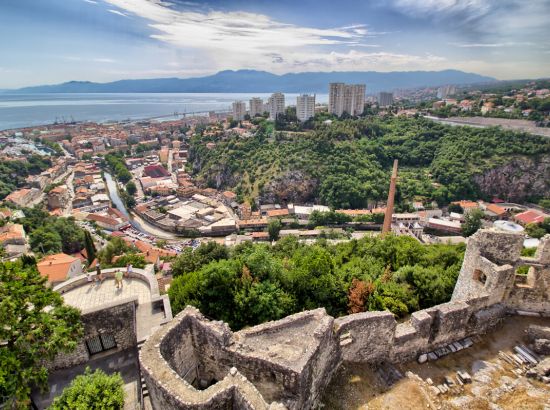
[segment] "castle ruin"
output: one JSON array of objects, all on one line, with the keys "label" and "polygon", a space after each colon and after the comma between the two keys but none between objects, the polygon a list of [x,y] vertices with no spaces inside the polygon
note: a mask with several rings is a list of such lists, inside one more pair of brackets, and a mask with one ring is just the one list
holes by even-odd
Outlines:
[{"label": "castle ruin", "polygon": [[[521,257],[524,235],[488,229],[479,231],[469,239],[462,268],[450,302],[415,312],[406,323],[397,323],[391,312],[365,312],[334,319],[322,309],[303,312],[233,333],[226,323],[206,319],[196,308],[188,307],[150,337],[140,351],[140,365],[155,409],[289,409],[311,409],[317,404],[324,389],[341,363],[350,362],[369,364],[400,363],[416,359],[420,355],[464,338],[487,332],[508,314],[550,316],[550,234],[543,238],[534,257]],[[515,273],[520,266],[529,266],[527,276]]]}]

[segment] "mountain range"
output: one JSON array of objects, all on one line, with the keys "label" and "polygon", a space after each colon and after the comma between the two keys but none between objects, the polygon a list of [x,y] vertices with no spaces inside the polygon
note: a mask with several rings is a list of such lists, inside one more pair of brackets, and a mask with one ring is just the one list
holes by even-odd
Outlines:
[{"label": "mountain range", "polygon": [[309,72],[278,75],[263,71],[249,70],[225,70],[209,76],[183,79],[177,78],[166,78],[122,80],[105,83],[98,83],[86,81],[72,81],[55,85],[45,85],[28,87],[8,91],[26,93],[168,93],[172,92],[191,93],[230,93],[273,92],[277,91],[291,93],[328,93],[328,83],[333,82],[360,83],[367,85],[367,93],[424,87],[431,87],[449,84],[457,85],[494,82],[494,78],[456,70],[427,71],[385,72],[368,71],[364,72]]}]

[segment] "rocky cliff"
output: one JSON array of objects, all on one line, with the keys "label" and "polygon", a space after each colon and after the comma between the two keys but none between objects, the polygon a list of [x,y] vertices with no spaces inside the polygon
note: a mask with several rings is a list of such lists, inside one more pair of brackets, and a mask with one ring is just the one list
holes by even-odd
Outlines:
[{"label": "rocky cliff", "polygon": [[272,180],[263,187],[260,197],[262,203],[301,203],[314,202],[318,185],[318,180],[312,178],[300,171],[289,171]]},{"label": "rocky cliff", "polygon": [[490,197],[495,196],[511,202],[521,202],[530,197],[535,196],[550,197],[550,155],[544,155],[539,157],[516,157],[511,159],[504,164],[493,168],[475,176],[474,180],[478,185],[482,193]]}]

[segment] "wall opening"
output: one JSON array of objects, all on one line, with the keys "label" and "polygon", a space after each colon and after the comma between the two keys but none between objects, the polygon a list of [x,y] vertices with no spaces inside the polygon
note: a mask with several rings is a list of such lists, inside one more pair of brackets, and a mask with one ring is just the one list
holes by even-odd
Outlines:
[{"label": "wall opening", "polygon": [[92,338],[86,340],[86,346],[90,355],[94,355],[102,352],[116,348],[116,342],[113,334],[105,333]]},{"label": "wall opening", "polygon": [[517,268],[515,272],[514,281],[514,286],[518,287],[527,288],[531,288],[534,286],[535,278],[535,267],[527,265],[522,265]]},{"label": "wall opening", "polygon": [[484,285],[485,285],[487,278],[486,274],[482,271],[479,269],[475,269],[473,273],[473,279],[478,282],[479,282]]}]

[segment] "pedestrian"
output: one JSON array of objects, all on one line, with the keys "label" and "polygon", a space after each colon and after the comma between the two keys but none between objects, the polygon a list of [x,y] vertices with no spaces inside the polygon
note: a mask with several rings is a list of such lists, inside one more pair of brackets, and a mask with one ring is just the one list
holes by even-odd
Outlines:
[{"label": "pedestrian", "polygon": [[133,271],[133,267],[131,263],[130,263],[128,264],[127,264],[125,276],[129,279]]},{"label": "pedestrian", "polygon": [[122,281],[123,275],[122,270],[121,272],[118,268],[115,273],[115,283],[117,290],[118,288],[122,289],[123,285]]},{"label": "pedestrian", "polygon": [[90,284],[90,288],[93,288],[94,284],[93,278],[91,272],[87,272],[86,275],[87,282]]}]

